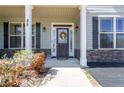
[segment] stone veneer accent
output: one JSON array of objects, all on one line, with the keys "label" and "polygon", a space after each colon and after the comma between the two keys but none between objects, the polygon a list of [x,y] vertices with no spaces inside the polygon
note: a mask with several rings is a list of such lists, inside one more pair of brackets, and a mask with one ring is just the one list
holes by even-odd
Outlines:
[{"label": "stone veneer accent", "polygon": [[100,50],[96,49],[94,50],[87,50],[87,58],[88,62],[124,62],[124,50]]},{"label": "stone veneer accent", "polygon": [[[87,50],[87,61],[90,62],[124,62],[124,50],[102,50],[94,49],[92,50]],[[0,49],[0,58],[2,58],[4,54],[7,54],[7,57],[10,57],[8,58],[12,57],[15,52],[19,50],[17,49],[12,49],[14,50],[10,49]],[[51,50],[49,49],[34,49],[36,50],[32,50],[36,53],[44,51],[47,55],[48,58],[51,54]],[[79,49],[75,49],[75,58],[81,59],[80,58],[80,50]]]},{"label": "stone veneer accent", "polygon": [[[5,53],[6,55],[6,57],[11,58],[15,52],[19,51],[19,49],[0,49],[0,58],[2,58]],[[45,52],[47,56],[51,55],[51,49],[34,49],[34,51],[33,49],[34,53],[43,52],[44,51]]]},{"label": "stone veneer accent", "polygon": [[80,59],[80,49],[75,49],[75,55],[74,53],[75,58]]},{"label": "stone veneer accent", "polygon": [[[90,62],[124,62],[124,50],[102,50],[94,49],[92,50],[87,50],[87,61]],[[80,59],[80,50],[79,49],[75,49],[75,57],[79,59]]]},{"label": "stone veneer accent", "polygon": [[47,57],[51,56],[51,49],[37,49],[33,50],[35,53],[44,52],[46,53]]}]

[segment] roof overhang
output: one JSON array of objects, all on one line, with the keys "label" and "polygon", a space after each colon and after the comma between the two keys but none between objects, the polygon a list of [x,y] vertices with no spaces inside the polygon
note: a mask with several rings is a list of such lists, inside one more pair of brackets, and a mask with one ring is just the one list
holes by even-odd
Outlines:
[{"label": "roof overhang", "polygon": [[[36,18],[76,18],[79,14],[79,5],[33,5],[32,15],[34,15],[31,17]],[[0,17],[3,18],[24,18],[25,16],[25,9],[24,5],[8,5],[10,6],[5,5],[1,5],[0,8]]]},{"label": "roof overhang", "polygon": [[110,14],[113,13],[119,13],[117,14],[122,13],[124,13],[124,5],[89,5],[87,8],[88,13],[95,13],[93,14],[100,13],[104,13],[102,14],[106,13]]}]

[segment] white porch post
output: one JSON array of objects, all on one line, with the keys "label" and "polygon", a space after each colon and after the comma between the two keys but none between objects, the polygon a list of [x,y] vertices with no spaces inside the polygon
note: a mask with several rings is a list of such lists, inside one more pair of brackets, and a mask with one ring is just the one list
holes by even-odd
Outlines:
[{"label": "white porch post", "polygon": [[32,6],[30,5],[25,5],[25,49],[28,50],[32,50]]},{"label": "white porch post", "polygon": [[80,63],[81,67],[87,67],[87,63],[86,50],[86,7],[88,6],[84,5],[81,5],[80,10]]}]

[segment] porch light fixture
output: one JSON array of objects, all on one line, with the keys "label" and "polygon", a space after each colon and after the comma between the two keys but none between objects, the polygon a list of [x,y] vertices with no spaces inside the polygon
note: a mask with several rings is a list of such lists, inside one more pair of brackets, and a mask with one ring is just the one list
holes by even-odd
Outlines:
[{"label": "porch light fixture", "polygon": [[42,28],[44,33],[46,31],[46,27],[45,27]]},{"label": "porch light fixture", "polygon": [[79,26],[76,26],[75,29],[77,32],[79,28]]}]

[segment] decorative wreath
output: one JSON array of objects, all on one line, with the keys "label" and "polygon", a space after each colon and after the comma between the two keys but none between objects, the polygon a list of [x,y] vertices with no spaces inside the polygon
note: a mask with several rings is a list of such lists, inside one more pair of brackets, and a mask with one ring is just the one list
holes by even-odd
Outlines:
[{"label": "decorative wreath", "polygon": [[[61,32],[60,34],[60,38],[63,39],[65,39],[67,35],[66,36],[66,32]],[[64,34],[64,38],[63,36]]]}]

